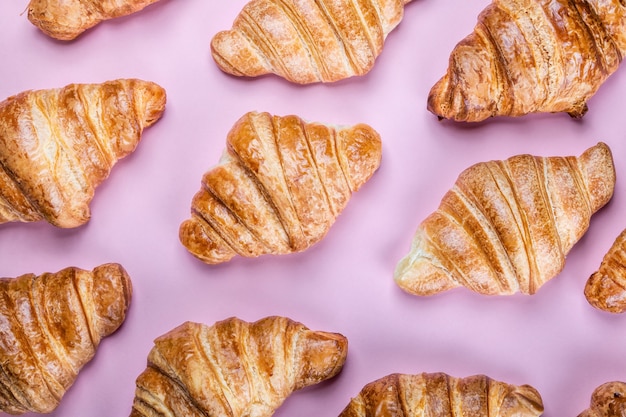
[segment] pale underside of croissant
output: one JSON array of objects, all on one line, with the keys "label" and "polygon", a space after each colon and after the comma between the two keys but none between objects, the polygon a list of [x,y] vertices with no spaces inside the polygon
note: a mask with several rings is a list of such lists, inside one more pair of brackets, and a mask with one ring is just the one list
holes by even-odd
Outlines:
[{"label": "pale underside of croissant", "polygon": [[582,412],[578,417],[622,417],[626,415],[626,383],[619,381],[613,381],[602,384],[595,389],[591,397],[590,407]]},{"label": "pale underside of croissant", "polygon": [[250,112],[238,120],[227,136],[227,147],[218,165],[204,174],[201,190],[193,197],[191,218],[182,223],[180,229],[180,242],[196,257],[209,264],[226,262],[236,255],[255,257],[265,254],[284,254],[303,251],[323,238],[354,192],[360,188],[373,174],[380,164],[382,147],[378,133],[364,123],[344,128],[306,122],[296,116],[272,116],[267,113]]},{"label": "pale underside of croissant", "polygon": [[517,155],[506,160],[478,163],[462,172],[452,189],[445,194],[438,209],[421,223],[414,237],[410,251],[396,266],[395,281],[405,291],[418,295],[429,295],[461,286],[485,295],[505,295],[517,292],[532,294],[562,270],[566,255],[589,227],[591,216],[609,201],[613,194],[615,183],[615,170],[610,149],[602,142],[588,149],[579,157],[542,157],[527,155]]},{"label": "pale underside of croissant", "polygon": [[626,309],[626,230],[623,230],[618,236],[604,257],[598,270],[591,275],[586,284],[584,292],[586,298],[591,305],[601,310],[613,313],[623,313]]},{"label": "pale underside of croissant", "polygon": [[371,416],[382,417],[392,416],[421,417],[536,417],[541,415],[544,409],[542,399],[538,391],[529,385],[518,386],[494,380],[484,375],[478,375],[462,378],[453,377],[443,373],[424,373],[415,375],[405,374],[391,374],[366,385],[341,413],[339,417],[367,417]]},{"label": "pale underside of croissant", "polygon": [[73,84],[57,89],[26,91],[0,102],[0,223],[19,221],[26,222],[45,220],[56,226],[65,228],[76,227],[86,223],[90,217],[89,205],[94,196],[95,188],[106,178],[117,161],[134,151],[140,140],[143,129],[159,119],[164,109],[166,98],[165,91],[155,83],[133,79],[122,79],[96,84]]},{"label": "pale underside of croissant", "polygon": [[611,74],[616,71],[626,51],[626,8],[621,0],[592,0],[555,2],[546,0],[496,0],[479,14],[474,32],[457,44],[450,56],[447,73],[432,87],[428,99],[428,109],[441,118],[472,122],[483,120],[493,116],[518,116],[541,112],[546,113],[565,112],[574,117],[582,117],[587,109],[587,102]]},{"label": "pale underside of croissant", "polygon": [[47,35],[58,40],[73,40],[87,30],[106,20],[126,16],[137,12],[159,0],[30,0],[28,7],[28,17],[29,21]]},{"label": "pale underside of croissant", "polygon": [[156,339],[155,345],[149,354],[147,368],[137,379],[137,388],[131,416],[135,417],[160,415],[192,417],[218,416],[223,417],[270,417],[293,391],[330,379],[340,372],[346,359],[348,344],[347,339],[340,334],[321,331],[312,331],[300,323],[284,317],[272,316],[251,323],[232,317],[210,326],[188,322]]},{"label": "pale underside of croissant", "polygon": [[83,366],[93,358],[102,339],[116,331],[125,319],[132,295],[131,279],[121,265],[112,263],[98,266],[91,271],[70,267],[55,273],[45,273],[40,275],[28,274],[15,278],[0,278],[0,410],[10,414],[21,414],[27,412],[48,413],[55,409]]},{"label": "pale underside of croissant", "polygon": [[231,75],[253,77],[273,73],[293,83],[304,84],[319,82],[333,82],[355,76],[363,75],[370,71],[383,48],[386,37],[402,21],[405,5],[412,0],[367,0],[358,2],[347,0],[254,0],[246,4],[234,22],[231,30],[216,33],[211,42],[212,56],[220,69]]}]

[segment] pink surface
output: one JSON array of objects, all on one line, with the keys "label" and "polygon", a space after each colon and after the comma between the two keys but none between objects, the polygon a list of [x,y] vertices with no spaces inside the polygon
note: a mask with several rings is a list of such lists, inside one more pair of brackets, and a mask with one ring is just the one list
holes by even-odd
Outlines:
[{"label": "pink surface", "polygon": [[[24,12],[28,2],[0,1],[0,100],[26,89],[53,88],[76,82],[98,82],[131,76],[154,81],[166,88],[169,98],[163,119],[146,131],[136,152],[116,165],[107,181],[97,189],[89,224],[73,230],[59,230],[45,223],[0,225],[0,277],[59,270],[70,265],[88,269],[105,262],[121,262],[133,279],[134,295],[128,319],[119,331],[102,342],[94,360],[85,367],[53,416],[127,417],[134,397],[135,379],[144,368],[153,339],[188,320],[210,324],[233,315],[252,322],[268,315],[285,315],[314,329],[340,332],[350,340],[349,355],[343,371],[337,378],[291,395],[275,416],[336,416],[364,384],[391,373],[445,372],[458,377],[480,374],[511,383],[533,385],[543,396],[547,417],[575,416],[587,407],[592,390],[604,381],[626,379],[626,317],[594,310],[583,297],[583,286],[625,224],[626,195],[621,180],[626,168],[625,116],[626,74],[620,70],[610,78],[589,103],[589,113],[579,122],[563,114],[529,116],[513,120],[497,119],[474,125],[442,123],[425,109],[428,90],[445,71],[452,47],[473,29],[478,13],[489,1],[417,0],[407,5],[403,22],[391,33],[373,70],[368,75],[328,85],[296,86],[272,75],[251,81],[228,76],[217,68],[209,54],[209,41],[217,31],[228,28],[246,1],[164,0],[137,14],[101,24],[69,44],[49,39],[29,23]],[[618,182],[613,200],[592,219],[590,230],[571,251],[564,270],[533,296],[485,297],[460,289],[426,299],[407,295],[391,279],[396,262],[407,253],[416,226],[435,209],[460,172],[473,163],[525,153],[540,155],[577,155],[602,140],[614,151]],[[305,119],[336,124],[368,123],[382,135],[383,163],[372,179],[356,194],[323,241],[304,253],[280,257],[240,258],[219,266],[208,266],[193,258],[178,241],[178,225],[188,217],[191,198],[199,188],[201,175],[219,160],[227,132],[239,117],[252,109],[280,115],[295,114]]]}]

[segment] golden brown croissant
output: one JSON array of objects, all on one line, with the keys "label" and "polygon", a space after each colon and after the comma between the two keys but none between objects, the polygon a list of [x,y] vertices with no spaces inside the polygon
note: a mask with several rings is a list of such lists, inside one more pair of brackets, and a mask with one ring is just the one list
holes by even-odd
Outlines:
[{"label": "golden brown croissant", "polygon": [[404,374],[391,374],[366,385],[341,413],[340,417],[440,416],[459,417],[535,417],[541,415],[544,409],[542,399],[538,391],[529,385],[517,386],[494,380],[484,375],[476,375],[464,378],[456,378],[443,373],[423,373],[414,375]]},{"label": "golden brown croissant", "polygon": [[626,311],[626,229],[620,233],[604,257],[598,270],[591,275],[586,284],[584,292],[586,298],[591,305],[602,310],[613,313],[621,313]]},{"label": "golden brown croissant", "polygon": [[363,75],[370,71],[383,48],[386,37],[402,21],[405,5],[412,0],[369,0],[356,2],[344,0],[284,0],[279,2],[267,0],[253,0],[246,4],[234,22],[231,30],[216,33],[211,42],[212,56],[220,69],[231,75],[253,77],[273,73],[294,83],[303,84],[318,82],[332,82],[355,76]]},{"label": "golden brown croissant", "polygon": [[267,113],[250,112],[238,120],[227,136],[227,147],[218,165],[204,174],[201,190],[193,197],[191,218],[181,223],[180,240],[193,255],[207,263],[214,264],[227,261],[237,254],[248,257],[255,257],[264,254],[285,254],[304,250],[320,240],[327,232],[347,203],[353,191],[357,191],[371,176],[380,164],[382,147],[379,135],[369,126],[361,124],[349,127],[336,127],[306,122],[295,116],[272,116]]},{"label": "golden brown croissant", "polygon": [[0,411],[12,414],[21,414],[27,412],[48,413],[56,408],[67,390],[74,382],[80,369],[93,358],[102,339],[116,331],[125,319],[132,292],[131,282],[127,273],[119,264],[105,264],[88,271],[73,267],[67,268],[55,273],[45,273],[38,276],[28,274],[15,278],[0,278]]},{"label": "golden brown croissant", "polygon": [[602,384],[595,389],[591,397],[590,407],[582,412],[578,417],[621,417],[626,416],[626,383],[619,381],[613,381]]},{"label": "golden brown croissant", "polygon": [[587,109],[587,101],[618,67],[626,51],[626,9],[621,0],[587,0],[571,2],[540,0],[495,0],[481,12],[474,32],[457,44],[450,56],[447,73],[432,87],[428,99],[428,109],[441,118],[473,122],[496,116],[518,116],[539,112],[566,112],[575,117],[582,117]]},{"label": "golden brown croissant", "polygon": [[588,229],[591,216],[609,201],[613,194],[615,182],[615,172],[611,152],[607,145],[600,143],[586,150],[580,157],[539,157],[528,155],[518,155],[503,161],[493,161],[476,164],[461,173],[452,189],[445,194],[438,209],[424,220],[417,230],[409,253],[398,263],[395,273],[395,281],[405,291],[418,295],[430,295],[462,285],[481,294],[502,295],[516,293],[533,294],[546,282],[558,274],[564,266],[566,254]]},{"label": "golden brown croissant", "polygon": [[97,84],[73,84],[57,89],[26,91],[11,97],[0,103],[0,223],[16,221],[28,222],[45,220],[56,226],[67,228],[80,226],[90,219],[89,204],[93,197],[95,189],[109,174],[114,164],[135,149],[140,140],[143,129],[159,119],[164,109],[166,98],[165,91],[155,83],[133,79],[124,79]]},{"label": "golden brown croissant", "polygon": [[340,334],[311,330],[301,324],[285,317],[271,316],[252,323],[246,322],[233,317],[216,323],[212,326],[187,322],[158,338],[149,354],[147,368],[137,379],[137,387],[131,417],[162,415],[188,417],[203,417],[207,416],[238,417],[248,416],[269,417],[293,391],[330,379],[341,371],[347,355],[347,339]]},{"label": "golden brown croissant", "polygon": [[139,11],[158,0],[30,0],[28,7],[28,17],[29,21],[47,35],[58,40],[73,40],[85,31],[106,20],[126,16]]}]

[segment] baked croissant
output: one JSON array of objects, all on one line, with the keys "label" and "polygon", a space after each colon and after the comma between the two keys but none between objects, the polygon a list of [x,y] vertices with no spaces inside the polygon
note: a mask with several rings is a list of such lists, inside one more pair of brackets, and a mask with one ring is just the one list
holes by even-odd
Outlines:
[{"label": "baked croissant", "polygon": [[186,417],[204,417],[208,416],[235,417],[251,416],[260,417],[270,417],[293,391],[330,379],[341,371],[347,355],[347,339],[340,334],[311,330],[299,323],[283,317],[271,316],[250,324],[237,318],[230,318],[216,323],[210,327],[202,324],[187,322],[158,338],[149,354],[147,368],[137,379],[137,387],[131,417],[163,415]]},{"label": "baked croissant", "polygon": [[405,291],[418,295],[429,295],[461,286],[485,295],[505,295],[517,292],[532,294],[562,270],[566,255],[588,229],[591,216],[609,201],[613,194],[615,182],[615,171],[611,152],[606,144],[600,143],[588,149],[579,157],[540,157],[528,155],[517,155],[506,160],[478,163],[462,172],[451,190],[445,194],[438,209],[424,220],[417,230],[409,253],[398,263],[395,273],[395,281]]},{"label": "baked croissant", "polygon": [[626,415],[626,383],[619,381],[615,381],[602,384],[595,389],[591,397],[590,407],[582,412],[578,417],[622,417]]},{"label": "baked croissant", "polygon": [[618,236],[604,257],[598,270],[591,275],[586,284],[584,292],[586,298],[591,305],[601,310],[613,313],[621,313],[626,311],[626,230],[623,230]]},{"label": "baked croissant", "polygon": [[538,391],[529,385],[517,386],[494,380],[484,375],[476,375],[464,378],[456,378],[443,373],[422,373],[413,375],[405,374],[391,374],[367,384],[342,412],[339,417],[410,416],[488,417],[533,417],[540,416],[544,409],[542,399]]},{"label": "baked croissant", "polygon": [[429,94],[427,106],[430,111],[442,118],[460,121],[476,122],[495,116],[518,116],[540,112],[567,112],[573,117],[582,117],[587,110],[587,102],[611,74],[616,71],[626,51],[626,8],[621,0],[550,1],[546,0],[495,0],[480,13],[474,32],[457,44],[450,56],[447,72],[432,88]]},{"label": "baked croissant", "polygon": [[0,223],[17,221],[26,222],[45,220],[56,226],[65,228],[78,227],[90,219],[89,205],[94,195],[95,188],[106,178],[117,161],[135,150],[140,140],[143,129],[153,124],[163,114],[166,98],[165,91],[155,83],[133,79],[121,79],[98,84],[73,84],[57,89],[26,91],[0,102]]},{"label": "baked croissant", "polygon": [[74,39],[87,30],[106,20],[129,15],[139,11],[158,0],[30,0],[27,14],[29,21],[47,35],[53,38],[66,41]]},{"label": "baked croissant", "polygon": [[356,2],[345,0],[284,0],[279,2],[267,0],[253,0],[245,5],[229,30],[216,33],[211,42],[212,56],[220,69],[227,73],[238,76],[255,77],[272,73],[294,83],[303,84],[319,82],[333,82],[355,76],[363,75],[370,71],[383,48],[386,37],[402,21],[405,5],[412,0],[369,0]]},{"label": "baked croissant", "polygon": [[201,189],[193,198],[191,218],[184,221],[180,227],[180,241],[197,258],[209,264],[226,262],[236,255],[255,257],[265,254],[285,254],[305,250],[323,237],[346,205],[353,191],[357,191],[371,176],[380,165],[382,145],[378,133],[364,123],[349,127],[335,127],[317,123],[308,123],[295,116],[279,117],[264,113],[249,112],[237,121],[227,136],[227,147],[218,165],[204,174]]},{"label": "baked croissant", "polygon": [[93,358],[102,339],[116,331],[125,319],[132,295],[131,280],[120,264],[103,264],[90,271],[70,267],[55,273],[27,274],[14,278],[0,278],[0,411],[11,414],[21,414],[26,412],[49,413],[55,409],[83,366]]}]

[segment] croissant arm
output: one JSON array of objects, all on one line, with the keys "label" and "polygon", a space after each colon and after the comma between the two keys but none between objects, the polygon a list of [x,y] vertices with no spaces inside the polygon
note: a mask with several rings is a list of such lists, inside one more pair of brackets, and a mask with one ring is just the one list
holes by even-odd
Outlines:
[{"label": "croissant arm", "polygon": [[229,30],[216,33],[211,42],[211,53],[218,67],[231,75],[253,77],[273,73],[294,83],[303,84],[318,82],[332,82],[369,72],[382,49],[385,38],[402,20],[406,0],[369,0],[357,2],[350,1],[306,0],[302,1],[284,0],[279,2],[267,0],[252,0],[244,6]]},{"label": "croissant arm", "polygon": [[106,178],[117,161],[134,151],[140,140],[142,131],[159,119],[164,109],[166,97],[163,89],[155,83],[133,79],[121,79],[98,84],[74,84],[58,89],[27,91],[11,97],[0,103],[0,222],[45,220],[58,227],[78,227],[90,219],[89,204],[98,185]]},{"label": "croissant arm", "polygon": [[193,255],[208,263],[226,262],[236,255],[255,257],[264,254],[285,254],[304,250],[323,238],[346,205],[352,193],[369,180],[380,164],[382,146],[379,135],[371,127],[362,124],[346,127],[333,127],[318,123],[308,123],[295,116],[272,116],[267,113],[250,112],[237,121],[227,136],[227,147],[218,165],[204,174],[201,190],[193,197],[191,218],[181,223],[180,240]]},{"label": "croissant arm", "polygon": [[124,320],[132,295],[131,281],[125,270],[118,264],[104,264],[89,271],[70,267],[55,273],[45,273],[40,275],[28,274],[15,278],[2,278],[0,282],[0,410],[12,414],[21,414],[27,412],[48,413],[55,409],[83,366],[92,359],[102,339],[117,330]]},{"label": "croissant arm", "polygon": [[158,0],[31,0],[28,6],[28,18],[31,23],[47,35],[55,39],[67,41],[75,39],[85,31],[102,22],[109,19],[125,16],[139,11]]},{"label": "croissant arm", "polygon": [[626,383],[619,381],[612,381],[603,384],[597,387],[592,394],[589,408],[583,411],[578,417],[619,417],[626,414]]},{"label": "croissant arm", "polygon": [[618,236],[602,259],[599,269],[592,274],[587,281],[585,286],[584,293],[587,300],[592,306],[601,310],[613,313],[623,313],[626,309],[626,230],[623,230]]},{"label": "croissant arm", "polygon": [[528,385],[517,386],[494,380],[484,375],[477,375],[464,378],[456,378],[443,373],[423,373],[414,375],[404,374],[391,374],[365,385],[358,395],[352,399],[340,415],[340,417],[363,417],[375,415],[394,415],[411,416],[444,415],[452,417],[471,415],[497,417],[525,417],[538,416],[543,413],[543,401],[537,390]]},{"label": "croissant arm", "polygon": [[518,292],[532,295],[546,282],[558,274],[564,266],[566,254],[588,229],[591,216],[609,201],[614,192],[615,173],[611,151],[603,142],[585,151],[580,157],[539,157],[528,155],[518,155],[503,161],[493,161],[476,164],[460,174],[453,188],[445,194],[438,209],[423,221],[415,235],[409,253],[398,263],[394,276],[398,285],[408,292],[419,295],[430,295],[460,286],[464,286],[478,293],[490,295],[503,295]]},{"label": "croissant arm", "polygon": [[481,12],[473,32],[458,43],[451,53],[446,74],[432,88],[428,97],[428,109],[441,118],[472,122],[481,121],[494,116],[518,116],[538,112],[566,112],[575,117],[582,117],[587,109],[587,101],[612,73],[616,71],[626,50],[623,33],[626,25],[626,11],[619,0],[554,3],[546,0],[495,0]]},{"label": "croissant arm", "polygon": [[188,322],[157,338],[148,358],[148,367],[137,379],[137,388],[131,416],[136,417],[154,415],[158,413],[176,416],[199,416],[216,415],[228,417],[251,415],[260,417],[271,416],[275,411],[293,391],[331,378],[340,372],[347,354],[347,340],[341,334],[310,330],[302,324],[283,317],[270,316],[252,324],[233,317],[219,322],[211,326]]}]

